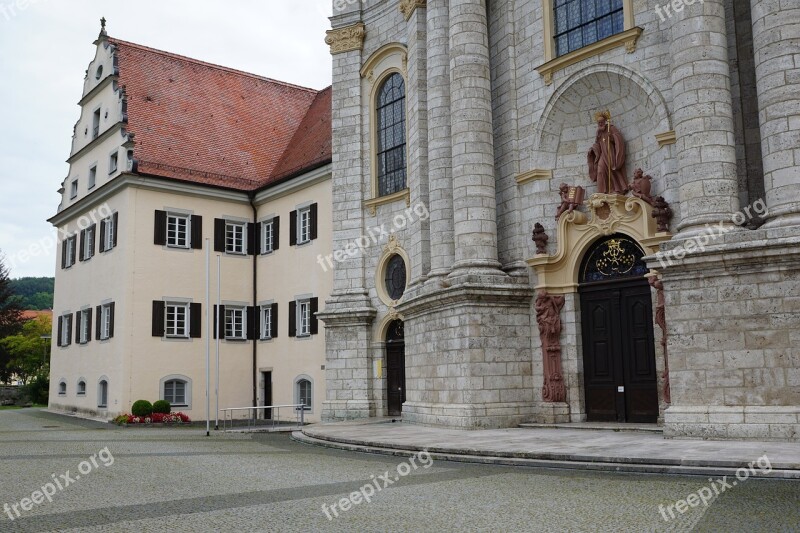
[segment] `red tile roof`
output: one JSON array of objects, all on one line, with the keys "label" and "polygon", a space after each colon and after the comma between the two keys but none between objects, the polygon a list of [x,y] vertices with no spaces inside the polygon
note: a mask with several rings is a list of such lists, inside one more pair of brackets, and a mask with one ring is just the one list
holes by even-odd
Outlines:
[{"label": "red tile roof", "polygon": [[41,316],[46,316],[52,318],[53,312],[52,310],[24,310],[21,315],[21,318],[26,321],[35,319]]},{"label": "red tile roof", "polygon": [[115,39],[108,39],[116,48],[120,85],[124,86],[127,100],[128,131],[135,134],[134,156],[138,162],[138,173],[227,188],[252,191],[331,162],[331,108],[330,89],[317,91]]}]

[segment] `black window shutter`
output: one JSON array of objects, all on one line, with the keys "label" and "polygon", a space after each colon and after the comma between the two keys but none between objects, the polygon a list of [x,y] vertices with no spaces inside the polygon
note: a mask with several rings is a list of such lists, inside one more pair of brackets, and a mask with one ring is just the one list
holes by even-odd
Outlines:
[{"label": "black window shutter", "polygon": [[247,255],[255,255],[257,247],[256,246],[257,242],[256,235],[256,230],[255,228],[257,224],[251,223],[247,223],[246,229],[247,231]]},{"label": "black window shutter", "polygon": [[77,235],[73,235],[70,239],[71,241],[71,245],[70,245],[73,252],[73,255],[72,264],[76,263],[75,259],[74,254],[76,254],[78,250],[78,245],[77,241],[78,237]]},{"label": "black window shutter", "polygon": [[196,215],[192,215],[191,220],[191,249],[202,249],[203,245],[202,240],[202,216]]},{"label": "black window shutter", "polygon": [[85,246],[85,238],[86,230],[81,230],[80,233],[80,244],[79,248],[80,250],[78,260],[79,258],[79,262],[84,260]]},{"label": "black window shutter", "polygon": [[190,338],[201,338],[202,312],[202,303],[190,303]]},{"label": "black window shutter", "polygon": [[273,220],[272,234],[273,240],[273,251],[279,249],[280,224],[280,217],[276,216]]},{"label": "black window shutter", "polygon": [[[166,245],[167,223],[167,214],[165,211],[155,210],[154,233],[154,245]],[[115,222],[115,235],[119,232]]]},{"label": "black window shutter", "polygon": [[319,204],[315,203],[310,206],[310,236],[311,240],[317,239],[318,233],[318,226],[317,222],[318,216],[318,205]]},{"label": "black window shutter", "polygon": [[[95,336],[95,340],[101,340],[102,326],[102,306],[96,306],[96,313]],[[102,229],[102,224],[101,227]]]},{"label": "black window shutter", "polygon": [[260,320],[259,313],[261,308],[257,306],[249,306],[247,309],[247,315],[248,313],[247,322],[248,333],[247,336],[248,340],[257,340],[260,336],[259,328]]},{"label": "black window shutter", "polygon": [[225,220],[214,218],[214,251],[221,252],[225,252]]},{"label": "black window shutter", "polygon": [[296,301],[289,301],[289,337],[296,337]]},{"label": "black window shutter", "polygon": [[75,316],[74,323],[75,321],[75,342],[76,344],[80,344],[81,314],[79,310],[78,312],[76,312],[74,316]]},{"label": "black window shutter", "polygon": [[115,302],[111,302],[109,305],[110,320],[109,331],[109,338],[113,338],[114,334],[115,308]]},{"label": "black window shutter", "polygon": [[97,239],[97,232],[96,223],[86,230],[91,232],[92,238],[92,242],[88,251],[88,257],[90,258],[95,255],[95,246]]},{"label": "black window shutter", "polygon": [[315,297],[310,299],[310,333],[313,335],[318,333],[318,320],[315,315],[318,310],[318,298]]},{"label": "black window shutter", "polygon": [[271,306],[271,314],[270,335],[273,339],[278,337],[278,303],[272,303]]},{"label": "black window shutter", "polygon": [[62,255],[61,268],[64,269],[66,268],[67,250],[68,243],[69,239],[64,239],[62,242]]},{"label": "black window shutter", "polygon": [[157,337],[163,337],[165,334],[165,302],[158,300],[152,302],[152,336]]},{"label": "black window shutter", "polygon": [[113,233],[113,247],[117,246],[119,231],[118,218],[119,220],[118,213],[114,212],[112,219]]},{"label": "black window shutter", "polygon": [[92,308],[87,309],[87,325],[86,323],[87,332],[86,343],[90,342],[92,338]]},{"label": "black window shutter", "polygon": [[99,253],[103,253],[105,250],[106,225],[106,221],[102,220],[100,224],[100,228],[99,243],[98,247]]},{"label": "black window shutter", "polygon": [[290,246],[294,246],[297,242],[297,211],[292,211],[290,214]]},{"label": "black window shutter", "polygon": [[63,324],[63,316],[59,316],[58,318],[57,327],[57,345],[58,347],[62,346]]},{"label": "black window shutter", "polygon": [[214,306],[214,338],[225,338],[225,308],[224,304],[219,306]]},{"label": "black window shutter", "polygon": [[[69,322],[69,327],[67,327],[67,334],[66,345],[70,345],[72,342],[72,333],[71,322]],[[70,319],[72,318],[72,315],[69,315]]]}]

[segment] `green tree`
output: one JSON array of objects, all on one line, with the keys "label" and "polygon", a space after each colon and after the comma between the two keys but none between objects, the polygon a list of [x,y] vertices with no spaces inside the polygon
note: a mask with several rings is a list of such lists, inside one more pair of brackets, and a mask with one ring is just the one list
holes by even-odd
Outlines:
[{"label": "green tree", "polygon": [[14,295],[9,276],[9,271],[5,264],[2,255],[0,255],[0,338],[16,333],[22,325],[22,309]]},{"label": "green tree", "polygon": [[10,283],[12,291],[19,299],[19,303],[24,309],[35,310],[52,309],[54,286],[54,278],[46,277],[24,277],[17,279],[13,279]]},{"label": "green tree", "polygon": [[45,375],[49,372],[49,338],[41,338],[51,334],[52,324],[50,317],[46,316],[41,316],[26,322],[19,333],[0,340],[0,344],[10,356],[8,370],[17,376],[23,384],[27,384],[34,377]]}]

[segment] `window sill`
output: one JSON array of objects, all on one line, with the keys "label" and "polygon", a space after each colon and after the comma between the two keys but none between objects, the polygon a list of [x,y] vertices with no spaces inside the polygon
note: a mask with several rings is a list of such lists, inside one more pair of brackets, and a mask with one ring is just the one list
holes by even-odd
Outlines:
[{"label": "window sill", "polygon": [[258,340],[262,341],[269,341],[273,340],[273,337],[269,336],[271,337],[263,337]]},{"label": "window sill", "polygon": [[363,206],[369,210],[370,215],[375,216],[377,212],[377,207],[383,205],[395,202],[404,199],[407,207],[410,207],[410,190],[407,188],[392,194],[379,197],[364,201]]},{"label": "window sill", "polygon": [[550,60],[535,69],[543,76],[546,85],[552,84],[554,73],[574,64],[607,51],[625,45],[627,53],[633,53],[636,49],[636,42],[644,30],[640,27],[633,27],[633,28],[611,36],[607,38]]}]

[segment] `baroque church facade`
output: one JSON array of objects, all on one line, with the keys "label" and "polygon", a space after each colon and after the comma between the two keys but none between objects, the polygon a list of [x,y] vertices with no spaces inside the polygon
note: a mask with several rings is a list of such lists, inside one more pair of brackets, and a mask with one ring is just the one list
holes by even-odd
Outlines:
[{"label": "baroque church facade", "polygon": [[333,290],[318,316],[325,325],[327,390],[322,419],[333,420],[402,415],[405,422],[466,428],[510,427],[522,422],[662,422],[666,436],[796,439],[800,429],[800,69],[797,58],[799,10],[773,0],[708,0],[655,6],[640,0],[337,0],[327,38],[333,58],[332,114]]}]

